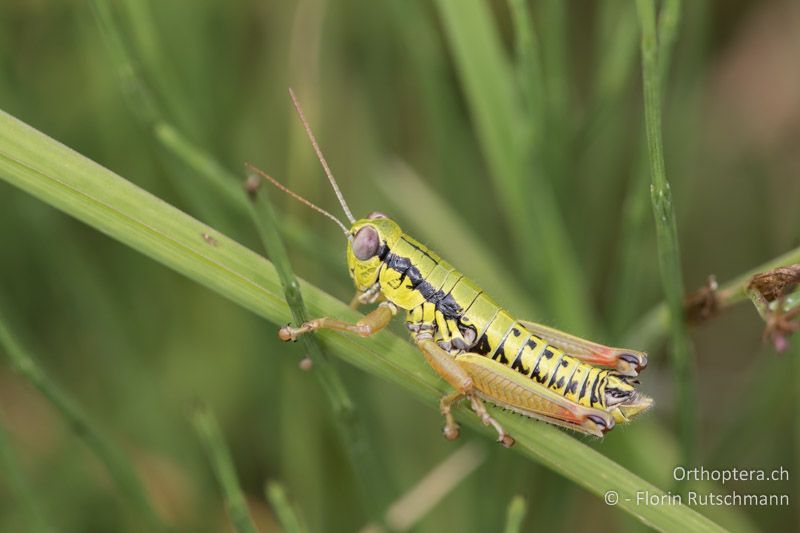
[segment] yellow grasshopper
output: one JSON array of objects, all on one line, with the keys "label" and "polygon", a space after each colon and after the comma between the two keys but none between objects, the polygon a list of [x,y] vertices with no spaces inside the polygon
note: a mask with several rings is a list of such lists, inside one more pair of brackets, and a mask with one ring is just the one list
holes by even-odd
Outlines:
[{"label": "yellow grasshopper", "polygon": [[296,340],[298,336],[319,329],[332,329],[367,337],[383,329],[401,308],[406,314],[406,325],[414,342],[434,370],[454,389],[440,400],[440,410],[445,419],[444,436],[448,439],[458,438],[459,428],[451,412],[454,403],[466,398],[483,423],[494,427],[500,443],[509,448],[515,441],[487,411],[485,401],[526,416],[584,433],[599,436],[650,407],[653,401],[636,390],[634,377],[648,364],[646,354],[638,351],[603,346],[537,323],[516,319],[473,282],[427,247],[403,232],[396,222],[377,211],[358,221],[354,218],[333,176],[292,90],[290,95],[313,147],[351,225],[347,227],[333,215],[296,194],[263,172],[253,169],[280,189],[336,222],[346,234],[348,269],[357,291],[352,305],[379,303],[377,307],[355,324],[328,317],[311,320],[297,327],[286,326],[278,332],[283,341]]}]

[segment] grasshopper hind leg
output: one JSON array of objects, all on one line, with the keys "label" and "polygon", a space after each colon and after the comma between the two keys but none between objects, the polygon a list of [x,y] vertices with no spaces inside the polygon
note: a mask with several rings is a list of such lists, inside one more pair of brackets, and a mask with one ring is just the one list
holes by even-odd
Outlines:
[{"label": "grasshopper hind leg", "polygon": [[485,425],[494,427],[498,435],[498,442],[506,448],[509,448],[514,445],[515,441],[494,418],[490,416],[485,406],[480,398],[474,394],[470,394],[469,398],[471,402],[473,410]]},{"label": "grasshopper hind leg", "polygon": [[417,345],[432,368],[456,390],[442,397],[440,404],[442,414],[445,418],[444,436],[451,441],[459,436],[459,426],[455,421],[451,411],[453,404],[465,397],[470,401],[472,409],[485,425],[493,427],[497,433],[499,443],[506,447],[514,445],[514,440],[505,430],[488,412],[475,387],[474,381],[467,371],[460,366],[454,358],[429,337],[420,333],[415,340]]},{"label": "grasshopper hind leg", "polygon": [[461,392],[457,390],[443,396],[440,400],[440,411],[445,419],[445,425],[443,429],[443,435],[448,440],[454,440],[458,438],[460,433],[460,428],[458,424],[455,420],[452,414],[452,406],[460,401],[465,395]]}]

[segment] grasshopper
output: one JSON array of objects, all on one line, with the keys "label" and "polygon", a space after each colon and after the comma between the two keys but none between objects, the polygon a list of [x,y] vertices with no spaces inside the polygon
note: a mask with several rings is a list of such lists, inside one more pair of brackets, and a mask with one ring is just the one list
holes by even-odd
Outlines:
[{"label": "grasshopper", "polygon": [[647,364],[647,354],[638,351],[604,346],[534,322],[516,319],[473,282],[430,249],[402,231],[399,225],[383,213],[374,212],[359,220],[354,218],[322,153],[294,93],[290,90],[290,95],[305,130],[349,222],[349,228],[333,215],[298,195],[258,169],[252,169],[283,191],[337,223],[347,238],[346,254],[349,272],[357,290],[351,306],[379,304],[355,324],[328,317],[317,318],[295,327],[288,325],[279,330],[280,339],[293,342],[301,335],[320,329],[330,329],[367,337],[381,331],[401,309],[405,312],[405,322],[413,341],[430,365],[454,390],[440,399],[440,409],[445,421],[444,436],[450,440],[458,438],[459,428],[452,414],[452,407],[464,398],[484,424],[495,429],[500,443],[509,448],[515,441],[486,409],[484,401],[523,415],[582,433],[599,436],[649,408],[653,401],[635,389],[635,378]]}]

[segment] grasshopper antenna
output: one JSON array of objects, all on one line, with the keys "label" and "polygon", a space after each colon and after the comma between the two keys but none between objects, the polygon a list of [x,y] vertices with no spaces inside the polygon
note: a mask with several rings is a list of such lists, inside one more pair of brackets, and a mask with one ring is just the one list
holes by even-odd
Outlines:
[{"label": "grasshopper antenna", "polygon": [[248,174],[259,176],[267,180],[276,187],[297,200],[302,203],[324,215],[332,220],[342,229],[346,236],[351,237],[348,229],[340,220],[330,213],[301,196],[279,182],[271,176],[249,163],[245,163]]},{"label": "grasshopper antenna", "polygon": [[354,218],[324,157],[321,151],[314,135],[307,121],[303,111],[297,99],[293,90],[289,87],[288,91],[294,106],[319,160],[331,184],[348,220],[352,223],[356,222]]}]

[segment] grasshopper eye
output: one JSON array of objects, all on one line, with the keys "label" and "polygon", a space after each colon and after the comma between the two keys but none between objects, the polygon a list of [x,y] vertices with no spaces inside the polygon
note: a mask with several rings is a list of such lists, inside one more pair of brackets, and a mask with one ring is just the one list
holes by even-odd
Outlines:
[{"label": "grasshopper eye", "polygon": [[378,232],[373,228],[369,226],[366,226],[358,231],[352,243],[352,248],[355,256],[361,261],[369,259],[377,254],[380,242]]}]

